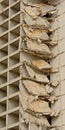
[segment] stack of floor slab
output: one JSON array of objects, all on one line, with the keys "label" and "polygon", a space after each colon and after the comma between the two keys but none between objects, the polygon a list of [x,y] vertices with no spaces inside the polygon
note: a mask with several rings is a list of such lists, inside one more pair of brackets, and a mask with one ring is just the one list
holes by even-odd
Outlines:
[{"label": "stack of floor slab", "polygon": [[24,34],[22,38],[22,46],[21,44],[22,57],[23,57],[21,61],[22,61],[22,67],[21,71],[22,77],[21,85],[22,85],[20,93],[20,101],[22,106],[21,109],[22,119],[22,123],[24,120],[24,122],[29,124],[30,130],[32,129],[36,129],[35,125],[38,125],[40,129],[44,128],[44,130],[49,129],[52,127],[49,120],[50,120],[50,117],[58,114],[51,110],[51,104],[52,104],[58,99],[54,96],[53,91],[54,87],[57,87],[58,83],[54,81],[50,82],[50,74],[52,73],[56,73],[57,70],[50,65],[50,61],[53,57],[53,55],[51,52],[51,47],[55,46],[57,43],[56,41],[52,41],[51,37],[53,34],[54,30],[51,26],[55,17],[56,17],[56,10],[54,5],[52,5],[48,4],[48,1],[45,1],[45,3],[41,1],[40,0],[40,4],[29,1],[23,0],[22,7],[22,12],[23,22],[22,27]]}]

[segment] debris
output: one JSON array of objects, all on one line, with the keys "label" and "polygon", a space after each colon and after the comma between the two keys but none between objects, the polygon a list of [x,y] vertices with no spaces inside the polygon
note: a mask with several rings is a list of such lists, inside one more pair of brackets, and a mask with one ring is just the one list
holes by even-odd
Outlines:
[{"label": "debris", "polygon": [[56,73],[60,71],[56,68],[52,68],[51,71],[52,73]]},{"label": "debris", "polygon": [[51,87],[47,84],[46,87],[47,94],[48,92],[49,94],[53,92],[53,88]]},{"label": "debris", "polygon": [[[51,130],[55,130],[55,127],[53,127],[49,124],[48,119],[53,116],[53,117],[57,117],[59,114],[59,112],[53,111],[51,107],[50,107],[57,99],[58,98],[53,95],[54,87],[58,87],[58,82],[54,81],[51,81],[50,76],[51,73],[57,73],[58,71],[58,69],[53,68],[50,64],[50,59],[54,58],[54,56],[51,52],[51,47],[53,47],[57,45],[57,39],[53,39],[54,30],[57,29],[57,23],[55,23],[55,28],[53,28],[54,23],[53,22],[57,15],[56,16],[57,11],[55,5],[56,0],[53,2],[49,0],[35,0],[37,1],[31,0],[33,1],[27,0],[22,0],[24,6],[22,15],[23,17],[23,24],[21,25],[24,32],[24,36],[22,38],[21,52],[23,52],[23,55],[27,54],[27,56],[32,56],[31,59],[27,59],[22,61],[22,66],[24,66],[24,70],[22,75],[21,77],[21,81],[23,86],[23,90],[20,93],[20,101],[22,106],[20,111],[24,122],[29,124],[29,129],[31,129],[33,125],[35,130],[37,128],[36,125],[38,125],[40,130],[42,129],[42,125],[45,130],[49,129]],[[32,124],[32,126],[30,125]]]},{"label": "debris", "polygon": [[38,56],[42,58],[48,59],[53,57],[52,56],[51,52],[49,48],[46,44],[42,43],[44,44],[40,43],[36,42],[38,41],[32,40],[31,40],[27,38],[28,39],[24,39],[23,42],[21,49],[25,52]]},{"label": "debris", "polygon": [[[44,2],[42,0],[39,1],[39,0],[36,0],[36,1],[30,1],[30,0],[22,0],[24,4],[27,6],[37,7],[36,8],[39,7],[39,5],[43,5],[44,2],[46,2],[47,0],[44,0]],[[43,2],[43,3],[42,3]]]},{"label": "debris", "polygon": [[31,67],[26,64],[24,64],[29,76],[31,77],[33,81],[35,81],[43,83],[49,83],[49,80],[46,75],[35,72]]},{"label": "debris", "polygon": [[51,113],[51,117],[58,117],[60,113],[60,111],[54,111]]},{"label": "debris", "polygon": [[39,28],[43,29],[47,29],[48,30],[50,26],[50,24],[46,18],[39,17],[35,19],[34,19],[26,13],[24,13],[24,17],[23,17],[25,22],[28,26],[32,26],[33,28],[37,28],[41,29]]},{"label": "debris", "polygon": [[29,14],[28,15],[32,17],[34,19],[36,19],[40,14],[41,12],[37,9],[39,8],[33,7],[33,8],[30,6],[26,7],[25,8],[25,12]]},{"label": "debris", "polygon": [[[23,82],[23,84],[24,86],[27,90],[29,93],[30,94],[32,95],[35,96],[35,100],[37,96],[37,99],[39,99],[38,97],[43,97],[42,99],[46,99],[49,101],[53,104],[57,100],[57,97],[48,95],[49,92],[51,88],[50,86],[48,90],[46,89],[46,86],[44,84],[36,83],[37,82],[31,81],[31,80],[25,80],[23,79],[22,83]],[[49,86],[47,85],[47,86]],[[50,93],[52,92],[52,91]],[[53,89],[52,89],[53,90]],[[41,98],[40,99],[41,99]]]},{"label": "debris", "polygon": [[58,72],[58,70],[54,68],[52,68],[50,64],[43,60],[35,60],[30,63],[26,61],[23,62],[24,66],[25,64],[29,66],[35,70],[37,70],[43,73],[47,73],[46,74],[50,73],[54,73]]},{"label": "debris", "polygon": [[46,44],[50,44],[51,46],[55,46],[59,43],[56,41],[48,41],[50,42]]},{"label": "debris", "polygon": [[52,69],[51,65],[46,62],[47,61],[41,60],[35,60],[30,63],[26,61],[25,60],[23,64],[25,64],[36,70],[39,70],[40,72],[47,73],[54,72],[54,69]]},{"label": "debris", "polygon": [[47,40],[45,41],[49,40],[49,36],[48,35],[44,30],[38,29],[34,29],[30,27],[29,27],[25,24],[23,25],[22,26],[24,31],[27,36],[28,37],[32,39],[33,39],[37,40],[35,39]]},{"label": "debris", "polygon": [[28,91],[29,93],[35,96],[37,95],[38,96],[48,96],[47,92],[46,91],[45,85],[43,84],[37,83],[33,81],[28,80],[24,80],[22,81],[25,87]]},{"label": "debris", "polygon": [[40,8],[42,16],[44,16],[48,14],[50,15],[55,13],[56,9],[54,6],[50,5],[43,5],[45,6],[41,6],[41,8]]},{"label": "debris", "polygon": [[45,125],[46,127],[50,127],[50,125],[46,117],[44,116],[39,117],[35,117],[35,116],[29,113],[23,111],[22,107],[21,106],[21,111],[23,118],[27,125],[27,123],[33,123],[37,125],[41,125],[41,126]]},{"label": "debris", "polygon": [[45,115],[50,115],[52,112],[51,108],[49,106],[48,102],[47,102],[43,100],[36,100],[35,102],[34,97],[35,96],[32,96],[27,93],[23,91],[21,91],[21,93],[22,97],[21,95],[22,105],[25,112],[28,112],[34,115],[36,115],[36,114],[40,116],[40,114]]},{"label": "debris", "polygon": [[48,100],[53,104],[57,99],[58,98],[54,96],[50,96],[50,98]]},{"label": "debris", "polygon": [[59,84],[59,82],[55,80],[52,80],[54,81],[50,81],[52,82],[50,83],[52,87],[57,87]]},{"label": "debris", "polygon": [[39,52],[38,54],[38,51],[32,50],[27,49],[23,47],[21,47],[21,51],[35,56],[39,58],[49,60],[47,59],[52,59],[52,55],[48,55],[42,54]]},{"label": "debris", "polygon": [[52,68],[50,64],[43,60],[34,60],[34,62],[33,60],[31,64],[36,68],[40,70],[44,71],[48,70]]},{"label": "debris", "polygon": [[33,40],[27,39],[27,42],[25,43],[27,48],[29,48],[29,50],[36,50],[40,52],[42,53],[40,54],[45,54],[43,53],[47,54],[45,53],[50,54],[51,54],[51,52],[49,48],[46,44],[42,43],[44,44],[37,43],[39,42]]}]

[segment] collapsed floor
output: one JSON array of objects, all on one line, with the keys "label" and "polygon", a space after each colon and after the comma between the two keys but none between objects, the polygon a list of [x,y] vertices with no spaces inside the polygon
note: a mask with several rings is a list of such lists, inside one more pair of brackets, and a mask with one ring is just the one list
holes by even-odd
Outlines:
[{"label": "collapsed floor", "polygon": [[57,126],[52,126],[51,121],[52,117],[58,116],[58,112],[53,111],[51,107],[51,104],[54,104],[57,99],[57,97],[55,97],[53,91],[54,91],[54,87],[56,87],[58,86],[58,82],[52,81],[50,81],[50,75],[51,73],[55,73],[58,71],[52,66],[51,66],[50,62],[54,57],[52,51],[51,53],[51,48],[55,47],[57,43],[58,42],[53,40],[54,30],[55,32],[53,25],[55,19],[57,15],[57,11],[55,5],[55,3],[48,1],[43,2],[41,1],[37,3],[37,0],[36,3],[34,2],[23,0],[22,5],[23,9],[22,10],[22,14],[23,22],[22,26],[24,33],[23,37],[22,38],[22,43],[21,48],[22,54],[24,58],[22,61],[22,85],[23,91],[21,91],[21,98],[20,98],[22,106],[21,114],[22,114],[23,121],[30,124],[30,129],[36,129],[34,125],[38,125],[40,129],[44,129],[45,130],[50,129],[55,130],[55,127]]}]

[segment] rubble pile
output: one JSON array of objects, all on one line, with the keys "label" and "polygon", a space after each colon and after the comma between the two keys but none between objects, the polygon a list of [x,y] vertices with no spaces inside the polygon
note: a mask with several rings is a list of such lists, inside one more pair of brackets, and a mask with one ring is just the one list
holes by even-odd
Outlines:
[{"label": "rubble pile", "polygon": [[[23,4],[22,8],[22,12],[23,22],[22,27],[24,34],[22,38],[21,51],[22,55],[24,55],[24,57],[22,61],[22,78],[21,83],[23,87],[23,88],[20,95],[21,97],[20,99],[22,107],[21,106],[22,122],[23,122],[31,124],[35,124],[39,126],[44,127],[47,129],[45,130],[52,128],[52,126],[49,120],[50,120],[50,117],[57,115],[59,115],[56,112],[51,109],[51,104],[55,103],[55,102],[57,99],[58,98],[53,95],[54,87],[57,87],[58,85],[59,84],[54,81],[50,82],[50,74],[52,73],[56,73],[57,70],[51,66],[50,61],[53,57],[53,55],[51,51],[51,47],[54,47],[57,43],[57,41],[53,41],[51,38],[51,34],[52,36],[53,34],[54,29],[51,26],[56,16],[57,11],[56,13],[55,3],[48,0],[44,0],[39,3],[33,2],[30,1],[32,0],[25,1],[27,0],[23,0],[22,4]],[[55,129],[54,127],[53,129]]]}]

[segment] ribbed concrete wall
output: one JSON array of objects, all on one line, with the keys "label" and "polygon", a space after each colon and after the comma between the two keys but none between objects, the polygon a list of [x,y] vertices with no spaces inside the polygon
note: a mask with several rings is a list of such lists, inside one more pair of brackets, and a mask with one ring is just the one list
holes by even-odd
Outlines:
[{"label": "ribbed concrete wall", "polygon": [[56,24],[58,28],[55,32],[57,35],[53,38],[57,39],[58,43],[58,44],[55,48],[54,46],[53,52],[56,57],[53,59],[52,64],[57,67],[59,72],[55,74],[52,76],[51,75],[51,79],[55,79],[55,80],[59,81],[59,86],[55,89],[55,93],[57,97],[58,95],[58,100],[52,108],[55,110],[59,110],[60,112],[60,114],[58,118],[54,118],[52,122],[52,124],[58,126],[58,129],[61,130],[65,130],[65,0],[59,0],[58,2],[60,3],[57,5],[57,9],[58,13],[57,13],[58,15],[56,21],[57,24]]}]

